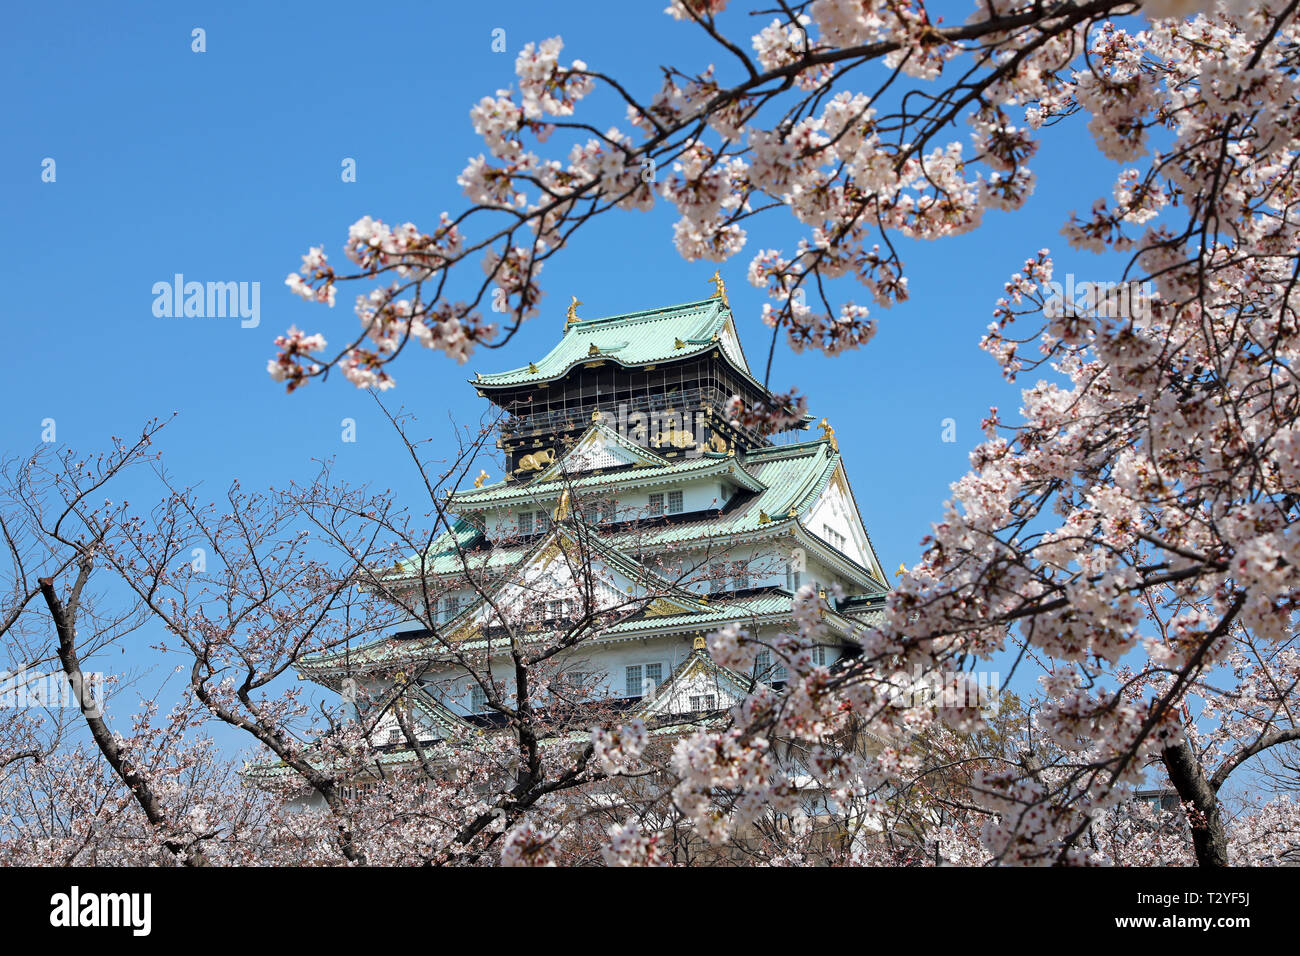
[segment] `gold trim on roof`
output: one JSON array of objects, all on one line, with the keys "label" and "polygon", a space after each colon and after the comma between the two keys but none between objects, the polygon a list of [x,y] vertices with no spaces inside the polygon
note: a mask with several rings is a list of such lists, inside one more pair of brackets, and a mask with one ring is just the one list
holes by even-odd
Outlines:
[{"label": "gold trim on roof", "polygon": [[834,452],[839,453],[838,444],[833,427],[829,423],[827,418],[823,417],[817,426],[823,431],[823,440],[829,441],[831,447]]},{"label": "gold trim on roof", "polygon": [[721,276],[720,269],[715,271],[710,280],[715,285],[715,290],[711,297],[721,299],[724,306],[729,309],[729,302],[724,281]]}]

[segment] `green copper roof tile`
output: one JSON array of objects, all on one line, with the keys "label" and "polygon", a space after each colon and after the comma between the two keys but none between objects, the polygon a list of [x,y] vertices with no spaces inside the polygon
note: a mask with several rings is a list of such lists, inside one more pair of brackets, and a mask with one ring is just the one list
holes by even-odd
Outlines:
[{"label": "green copper roof tile", "polygon": [[[584,319],[568,325],[559,343],[543,358],[532,365],[500,373],[481,374],[470,382],[482,389],[526,385],[557,379],[578,365],[603,359],[628,367],[633,367],[690,357],[720,346],[717,337],[731,315],[720,299],[711,298],[674,306],[597,319]],[[730,347],[722,351],[737,371],[753,381],[745,361]]]},{"label": "green copper roof tile", "polygon": [[452,495],[449,506],[455,509],[473,509],[500,506],[555,498],[567,487],[575,489],[611,488],[657,481],[672,481],[677,479],[733,472],[737,484],[750,490],[758,490],[763,486],[735,464],[736,459],[713,453],[707,453],[694,458],[683,458],[664,465],[627,468],[602,473],[580,474],[561,480],[559,474],[554,481],[539,478],[525,484],[500,482],[481,488]]},{"label": "green copper roof tile", "polygon": [[[734,467],[736,483],[758,493],[724,511],[700,511],[700,517],[659,526],[641,526],[625,531],[614,530],[602,536],[612,547],[633,539],[642,547],[695,542],[778,529],[786,521],[790,508],[802,509],[829,481],[839,460],[823,439],[786,446],[760,449],[734,458],[708,455],[679,461],[663,468],[639,468],[599,475],[582,476],[572,480],[573,487],[615,487],[644,482],[675,481],[689,476],[720,473]],[[482,533],[465,519],[458,519],[453,530],[437,538],[421,563],[417,558],[408,559],[395,569],[394,576],[455,574],[463,572],[466,564],[475,571],[510,568],[529,553],[533,545],[526,543],[471,550],[482,541]],[[451,506],[468,510],[554,498],[564,489],[561,482],[509,486],[503,483],[452,497]]]}]

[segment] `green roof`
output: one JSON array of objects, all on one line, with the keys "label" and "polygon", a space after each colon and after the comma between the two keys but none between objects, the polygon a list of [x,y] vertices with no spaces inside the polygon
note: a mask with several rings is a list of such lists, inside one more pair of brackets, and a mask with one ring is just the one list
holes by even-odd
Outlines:
[{"label": "green roof", "polygon": [[[573,479],[572,487],[617,487],[644,481],[665,481],[735,469],[740,486],[758,489],[758,493],[721,511],[700,512],[700,517],[657,526],[639,526],[627,531],[612,530],[600,537],[615,548],[626,538],[642,548],[698,541],[702,546],[711,540],[766,531],[775,532],[794,520],[786,517],[792,509],[798,513],[812,503],[830,481],[841,458],[824,438],[807,442],[763,448],[732,458],[709,456],[678,461],[665,468],[639,468]],[[509,569],[531,551],[532,543],[501,545],[474,551],[484,538],[477,526],[458,518],[452,529],[436,538],[423,560],[413,556],[393,571],[395,576],[456,574],[466,570]],[[480,508],[559,496],[566,484],[534,481],[526,485],[499,484],[452,498],[452,508]]]},{"label": "green roof", "polygon": [[[753,618],[782,619],[791,617],[794,596],[782,590],[744,596],[729,600],[695,601],[697,609],[675,613],[631,617],[603,628],[583,646],[646,632],[658,632],[679,627],[692,629],[715,626],[731,621],[743,622]],[[313,655],[298,662],[297,669],[304,674],[343,669],[359,671],[382,666],[397,666],[407,662],[435,659],[453,654],[439,638],[428,636],[404,639],[389,636],[370,641],[358,647]],[[474,638],[455,643],[456,651],[476,651],[507,648],[508,641],[501,639]],[[539,640],[550,632],[538,631]]]},{"label": "green roof", "polygon": [[557,480],[553,483],[542,476],[525,484],[500,481],[482,488],[455,493],[450,499],[448,507],[453,510],[498,507],[557,497],[566,487],[575,490],[624,487],[629,485],[707,477],[715,474],[729,476],[734,483],[748,490],[759,491],[764,485],[736,463],[736,458],[715,453],[704,453],[698,457],[681,459],[664,464],[566,476],[557,469],[553,474]]},{"label": "green roof", "polygon": [[600,360],[608,360],[627,367],[635,367],[692,357],[719,347],[732,366],[758,387],[763,387],[753,379],[736,337],[730,311],[718,297],[677,305],[597,319],[584,319],[568,324],[560,341],[546,356],[532,365],[500,373],[481,374],[470,382],[480,388],[496,388],[529,385],[558,379],[580,364]]}]

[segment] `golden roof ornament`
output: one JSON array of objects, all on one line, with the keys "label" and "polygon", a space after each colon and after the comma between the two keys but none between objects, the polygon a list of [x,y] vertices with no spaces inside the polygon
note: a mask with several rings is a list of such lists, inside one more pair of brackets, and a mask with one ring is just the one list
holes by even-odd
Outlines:
[{"label": "golden roof ornament", "polygon": [[829,441],[831,447],[834,452],[839,453],[838,445],[833,427],[830,425],[827,418],[823,417],[817,426],[823,431],[823,440]]},{"label": "golden roof ornament", "polygon": [[707,650],[707,643],[705,637],[702,635],[697,635],[693,641],[693,650]]},{"label": "golden roof ornament", "polygon": [[474,487],[477,489],[481,489],[489,476],[487,470],[481,470],[474,482]]},{"label": "golden roof ornament", "polygon": [[588,356],[594,356],[601,354],[601,349],[594,343],[590,343],[589,347]]},{"label": "golden roof ornament", "polygon": [[566,314],[566,322],[565,326],[566,330],[572,325],[581,321],[576,312],[577,307],[584,304],[575,297],[577,296],[571,296],[571,302]]},{"label": "golden roof ornament", "polygon": [[553,520],[557,522],[563,521],[569,518],[571,513],[570,502],[570,491],[566,488],[562,493],[557,507],[553,513]]},{"label": "golden roof ornament", "polygon": [[896,576],[900,576],[904,574],[907,570],[904,564],[900,562],[899,569],[895,572]]},{"label": "golden roof ornament", "polygon": [[603,419],[603,414],[598,407],[593,412],[591,417],[591,421],[595,423],[601,422]]},{"label": "golden roof ornament", "polygon": [[714,275],[710,279],[713,283],[715,287],[715,291],[710,298],[720,298],[725,308],[730,308],[726,288],[719,269],[715,271]]},{"label": "golden roof ornament", "polygon": [[758,520],[759,525],[763,525],[771,523],[772,519],[765,510],[760,509]]},{"label": "golden roof ornament", "polygon": [[686,343],[679,338],[675,338],[673,349],[678,350],[684,348]]},{"label": "golden roof ornament", "polygon": [[528,371],[531,373],[536,374],[539,370],[535,363],[530,361],[528,367]]}]

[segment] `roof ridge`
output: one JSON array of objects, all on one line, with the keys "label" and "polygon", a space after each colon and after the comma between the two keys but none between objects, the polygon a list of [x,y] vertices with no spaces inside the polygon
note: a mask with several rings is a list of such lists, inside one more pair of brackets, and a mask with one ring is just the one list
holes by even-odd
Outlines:
[{"label": "roof ridge", "polygon": [[651,319],[664,313],[669,313],[686,310],[692,307],[706,306],[712,303],[721,304],[721,300],[711,296],[703,299],[695,300],[668,306],[663,306],[591,319],[582,319],[569,325],[565,331],[566,336],[570,331],[581,331],[583,326],[589,327],[595,324]]},{"label": "roof ridge", "polygon": [[828,443],[828,439],[821,437],[799,442],[793,442],[783,445],[776,445],[758,446],[744,453],[746,461],[756,458],[778,458],[793,451],[810,450],[816,446]]}]

